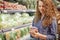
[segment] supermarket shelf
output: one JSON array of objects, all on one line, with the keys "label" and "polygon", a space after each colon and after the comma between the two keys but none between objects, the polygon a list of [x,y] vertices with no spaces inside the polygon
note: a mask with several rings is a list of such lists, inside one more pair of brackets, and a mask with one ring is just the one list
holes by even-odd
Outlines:
[{"label": "supermarket shelf", "polygon": [[[33,12],[33,13],[37,11],[33,9],[34,10],[29,9],[27,10],[0,10],[2,13],[12,13],[21,12],[25,12],[30,13],[28,12]],[[60,6],[57,6],[57,9],[60,10]]]},{"label": "supermarket shelf", "polygon": [[31,25],[33,23],[30,23],[22,25],[18,27],[13,28],[16,29],[23,28],[23,27]]},{"label": "supermarket shelf", "polygon": [[2,29],[1,31],[0,29],[0,34],[3,33]]},{"label": "supermarket shelf", "polygon": [[29,24],[25,24],[17,27],[5,29],[3,29],[3,32],[13,31],[13,30],[25,27],[31,25],[33,23],[27,23]]},{"label": "supermarket shelf", "polygon": [[2,13],[11,13],[22,12],[28,12],[26,13],[31,12],[35,12],[37,10],[33,10],[29,9],[30,10],[2,10],[1,9]]},{"label": "supermarket shelf", "polygon": [[0,13],[1,15],[1,10]]}]

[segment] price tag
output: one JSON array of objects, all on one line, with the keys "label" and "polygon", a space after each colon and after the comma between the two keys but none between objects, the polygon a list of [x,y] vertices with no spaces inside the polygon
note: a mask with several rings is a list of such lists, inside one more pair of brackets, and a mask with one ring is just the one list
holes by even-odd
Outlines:
[{"label": "price tag", "polygon": [[14,31],[14,28],[12,28],[12,31]]},{"label": "price tag", "polygon": [[23,12],[26,12],[26,10],[23,10]]},{"label": "price tag", "polygon": [[7,13],[7,10],[4,10],[4,13]]}]

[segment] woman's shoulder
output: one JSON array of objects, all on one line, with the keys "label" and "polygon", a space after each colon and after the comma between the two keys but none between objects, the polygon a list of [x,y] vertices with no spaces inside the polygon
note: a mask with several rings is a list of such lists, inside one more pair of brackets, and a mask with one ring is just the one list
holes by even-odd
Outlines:
[{"label": "woman's shoulder", "polygon": [[57,22],[56,17],[53,17],[52,24],[57,25]]},{"label": "woman's shoulder", "polygon": [[56,20],[56,17],[52,17],[53,20]]},{"label": "woman's shoulder", "polygon": [[55,16],[54,18],[53,16],[52,21],[52,22],[56,22],[57,21]]}]

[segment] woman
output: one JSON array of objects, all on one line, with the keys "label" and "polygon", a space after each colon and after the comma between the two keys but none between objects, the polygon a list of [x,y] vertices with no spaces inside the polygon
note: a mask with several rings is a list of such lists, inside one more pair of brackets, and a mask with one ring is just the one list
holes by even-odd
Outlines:
[{"label": "woman", "polygon": [[[32,27],[30,29],[30,33],[32,40],[55,40],[56,36],[56,29],[57,25],[55,15],[55,11],[53,7],[52,8],[53,4],[51,6],[48,0],[44,1],[46,0],[38,0],[37,3],[37,8],[34,20],[33,19]],[[52,0],[50,0],[50,1],[51,1]],[[46,1],[47,1],[47,2],[46,3]],[[50,7],[51,7],[51,8],[50,9]]]}]

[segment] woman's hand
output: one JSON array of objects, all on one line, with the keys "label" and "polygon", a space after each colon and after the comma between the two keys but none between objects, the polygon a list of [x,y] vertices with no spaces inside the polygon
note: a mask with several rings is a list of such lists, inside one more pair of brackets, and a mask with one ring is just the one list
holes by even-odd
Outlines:
[{"label": "woman's hand", "polygon": [[37,38],[39,37],[39,33],[37,28],[35,27],[31,27],[30,29],[30,33],[32,37]]},{"label": "woman's hand", "polygon": [[37,28],[35,27],[31,27],[30,29],[30,33],[32,37],[36,38],[40,38],[41,39],[46,40],[46,38],[47,36],[40,33],[39,33]]}]

